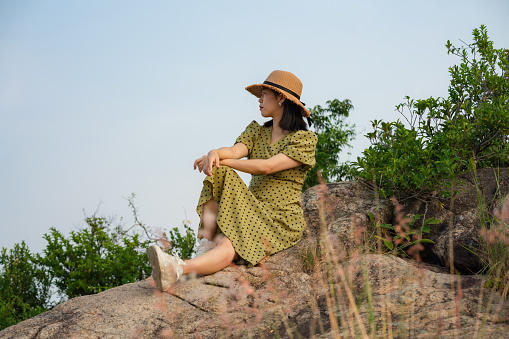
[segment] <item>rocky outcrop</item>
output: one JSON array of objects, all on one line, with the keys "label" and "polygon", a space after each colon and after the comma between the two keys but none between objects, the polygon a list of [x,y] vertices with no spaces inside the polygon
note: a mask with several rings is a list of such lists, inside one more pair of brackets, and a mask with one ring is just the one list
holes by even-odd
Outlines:
[{"label": "rocky outcrop", "polygon": [[[156,290],[151,279],[111,289],[96,295],[74,298],[43,314],[6,329],[0,333],[0,338],[196,338],[293,337],[318,338],[353,337],[357,334],[373,337],[374,332],[383,337],[454,337],[468,338],[483,334],[487,337],[502,337],[509,332],[509,304],[483,290],[483,279],[473,276],[455,276],[418,267],[415,263],[387,255],[367,255],[352,259],[339,265],[331,273],[335,283],[330,285],[329,275],[316,272],[310,275],[293,266],[287,270],[278,263],[282,260],[283,253],[274,256],[261,267],[248,268],[244,266],[230,267],[211,276],[181,280],[167,293],[161,293]],[[293,256],[304,248],[302,243]]]},{"label": "rocky outcrop", "polygon": [[428,218],[434,218],[441,219],[441,223],[431,226],[431,232],[425,237],[434,241],[435,245],[426,245],[422,256],[425,261],[439,264],[445,267],[449,267],[450,254],[449,243],[451,242],[455,269],[462,273],[467,274],[477,273],[483,268],[482,255],[483,250],[480,233],[482,226],[489,227],[489,221],[492,217],[494,210],[509,192],[509,168],[496,169],[490,168],[485,168],[477,171],[476,175],[468,174],[460,177],[460,182],[457,187],[458,193],[452,205],[450,200],[442,201],[438,199],[434,199],[427,201],[415,199],[410,199],[403,202],[404,208],[401,212],[405,215],[412,216],[418,214],[422,215],[421,221]]},{"label": "rocky outcrop", "polygon": [[[160,337],[185,338],[278,338],[295,338],[380,337],[461,337],[505,337],[509,331],[509,302],[504,300],[500,294],[484,288],[485,282],[481,276],[451,275],[444,269],[386,255],[363,254],[359,247],[362,237],[372,236],[374,222],[389,223],[394,219],[392,202],[381,199],[374,199],[371,191],[354,182],[314,187],[303,195],[303,206],[308,224],[308,231],[303,240],[293,247],[266,259],[258,267],[232,266],[212,275],[182,279],[166,293],[159,293],[151,279],[111,289],[96,295],[74,298],[38,316],[1,331],[0,338],[115,338],[119,337],[148,338]],[[439,238],[441,232],[433,230]]]},{"label": "rocky outcrop", "polygon": [[340,182],[323,185],[318,185],[306,191],[302,198],[302,205],[307,225],[308,236],[315,237],[322,233],[327,232],[336,235],[345,254],[350,254],[358,248],[364,237],[368,236],[374,232],[374,223],[392,223],[393,217],[393,205],[391,201],[376,197],[374,192],[356,182]]}]

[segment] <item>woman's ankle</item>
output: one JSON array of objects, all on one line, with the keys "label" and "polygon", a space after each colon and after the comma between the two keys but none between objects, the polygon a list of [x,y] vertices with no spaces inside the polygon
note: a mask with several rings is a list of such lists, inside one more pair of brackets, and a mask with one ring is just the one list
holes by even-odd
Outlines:
[{"label": "woman's ankle", "polygon": [[202,228],[198,230],[197,238],[200,240],[203,239],[207,239],[208,241],[212,241],[214,237],[215,233],[214,233],[210,230],[209,230]]}]

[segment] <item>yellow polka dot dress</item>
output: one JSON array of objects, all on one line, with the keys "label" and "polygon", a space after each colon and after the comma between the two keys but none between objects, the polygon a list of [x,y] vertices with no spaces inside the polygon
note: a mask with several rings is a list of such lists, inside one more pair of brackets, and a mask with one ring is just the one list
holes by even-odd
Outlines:
[{"label": "yellow polka dot dress", "polygon": [[244,143],[249,150],[248,159],[267,159],[278,154],[282,153],[304,164],[300,166],[266,175],[253,175],[248,188],[234,170],[226,166],[214,167],[213,176],[206,176],[196,212],[201,216],[204,203],[214,197],[219,204],[218,221],[219,231],[229,238],[238,254],[252,265],[256,265],[262,258],[273,254],[295,245],[301,238],[305,227],[305,223],[300,203],[301,192],[306,173],[315,165],[315,150],[317,138],[313,132],[300,130],[289,133],[273,144],[270,143],[272,127],[261,126],[254,120],[237,139],[235,143]]}]

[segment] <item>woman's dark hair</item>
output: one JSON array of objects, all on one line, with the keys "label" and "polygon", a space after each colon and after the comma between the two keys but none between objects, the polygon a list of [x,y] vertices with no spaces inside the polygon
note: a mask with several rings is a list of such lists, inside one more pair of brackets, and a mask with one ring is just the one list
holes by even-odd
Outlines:
[{"label": "woman's dark hair", "polygon": [[[284,130],[292,131],[301,130],[306,130],[308,129],[302,113],[301,109],[298,105],[287,99],[284,102],[284,108],[282,117],[278,125]],[[264,126],[268,127],[273,125],[273,119],[264,123]],[[313,124],[311,118],[307,118],[307,120],[309,127]],[[275,95],[279,94],[275,92]]]}]

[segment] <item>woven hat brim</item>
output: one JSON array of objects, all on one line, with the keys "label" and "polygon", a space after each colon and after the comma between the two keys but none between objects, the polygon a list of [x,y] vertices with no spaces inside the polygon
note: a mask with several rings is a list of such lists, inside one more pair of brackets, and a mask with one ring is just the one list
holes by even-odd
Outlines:
[{"label": "woven hat brim", "polygon": [[276,92],[281,94],[287,99],[298,105],[301,109],[302,115],[304,117],[309,117],[310,113],[305,107],[299,99],[298,99],[294,96],[280,89],[270,85],[264,84],[252,84],[254,85],[247,86],[245,89],[252,94],[258,98],[260,98],[262,94],[262,90],[264,87],[276,91]]}]

